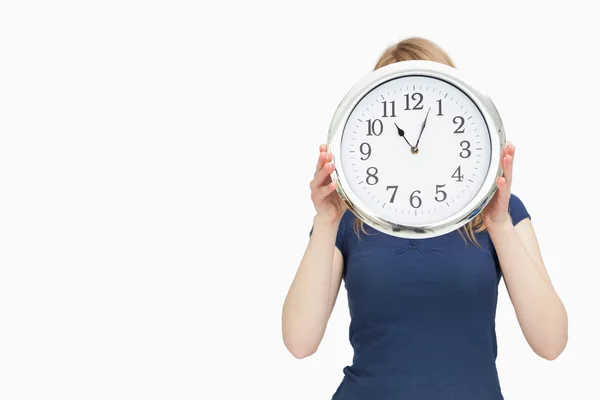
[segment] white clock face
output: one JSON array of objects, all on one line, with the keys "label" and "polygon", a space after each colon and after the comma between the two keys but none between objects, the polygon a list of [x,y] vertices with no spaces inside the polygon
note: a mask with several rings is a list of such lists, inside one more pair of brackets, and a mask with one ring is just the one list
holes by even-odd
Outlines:
[{"label": "white clock face", "polygon": [[380,85],[367,94],[352,111],[344,128],[341,144],[341,164],[348,184],[365,209],[371,213],[396,224],[414,226],[430,225],[450,217],[465,208],[477,194],[484,182],[490,166],[491,149],[490,134],[481,112],[472,100],[459,89],[443,80],[422,76],[404,76]]}]

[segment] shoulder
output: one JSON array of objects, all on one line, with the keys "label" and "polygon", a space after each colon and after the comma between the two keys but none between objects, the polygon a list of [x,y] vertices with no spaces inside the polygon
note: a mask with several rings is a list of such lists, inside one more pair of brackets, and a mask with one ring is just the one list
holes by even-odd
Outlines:
[{"label": "shoulder", "polygon": [[515,225],[522,220],[526,218],[532,219],[527,208],[521,198],[512,193],[509,202],[509,212],[513,221],[514,226]]},{"label": "shoulder", "polygon": [[512,209],[524,208],[525,206],[521,198],[514,194],[511,194],[511,196],[509,202],[509,210]]},{"label": "shoulder", "polygon": [[348,230],[352,230],[356,217],[350,210],[346,210],[340,222],[340,224],[338,230],[340,233],[344,233]]}]

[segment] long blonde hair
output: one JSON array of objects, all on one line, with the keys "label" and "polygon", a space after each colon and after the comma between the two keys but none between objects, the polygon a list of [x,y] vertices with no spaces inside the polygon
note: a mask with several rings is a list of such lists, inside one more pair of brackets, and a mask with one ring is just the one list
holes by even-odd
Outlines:
[{"label": "long blonde hair", "polygon": [[[447,53],[436,44],[424,38],[413,37],[408,39],[403,40],[396,44],[389,47],[385,50],[376,64],[374,71],[387,65],[398,62],[410,60],[427,60],[445,64],[455,68],[455,65]],[[467,238],[475,245],[479,246],[475,234],[486,230],[481,213],[458,231],[464,239]],[[358,236],[362,232],[367,234],[362,220],[356,218],[354,222],[354,230]]]}]

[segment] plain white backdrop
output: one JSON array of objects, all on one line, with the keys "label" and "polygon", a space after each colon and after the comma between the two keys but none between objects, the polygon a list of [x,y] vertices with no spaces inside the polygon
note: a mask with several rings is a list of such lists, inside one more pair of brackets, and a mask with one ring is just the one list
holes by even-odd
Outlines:
[{"label": "plain white backdrop", "polygon": [[319,351],[309,359],[294,360],[281,341],[280,315],[282,303],[308,240],[313,214],[308,185],[331,118],[345,91],[371,70],[385,46],[412,35],[427,37],[447,49],[460,69],[478,81],[500,109],[508,137],[516,145],[514,192],[524,201],[532,216],[551,278],[569,313],[571,339],[563,355],[551,363],[535,356],[522,336],[503,284],[497,312],[498,366],[505,399],[597,399],[599,344],[598,182],[600,85],[597,45],[600,30],[592,2],[334,1],[258,2],[129,1],[77,2],[5,1],[0,4],[0,399],[328,399],[339,384],[344,366],[351,362],[346,295],[343,289]]}]

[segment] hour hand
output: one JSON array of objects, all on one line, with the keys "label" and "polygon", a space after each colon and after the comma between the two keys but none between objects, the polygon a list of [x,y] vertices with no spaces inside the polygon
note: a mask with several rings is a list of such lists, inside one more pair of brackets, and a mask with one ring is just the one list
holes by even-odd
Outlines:
[{"label": "hour hand", "polygon": [[393,124],[396,126],[398,133],[400,137],[404,138],[404,139],[411,148],[413,147],[406,138],[405,136],[405,132],[395,123]]}]

